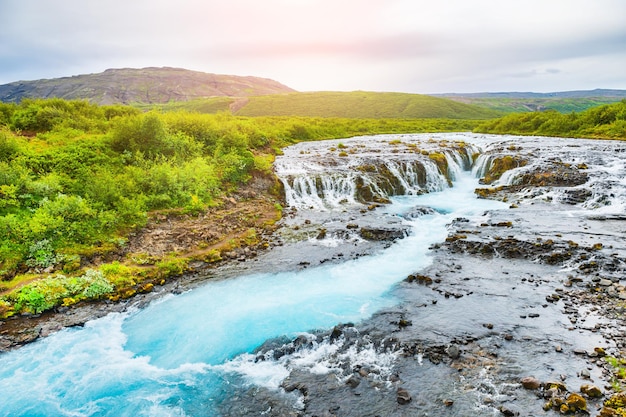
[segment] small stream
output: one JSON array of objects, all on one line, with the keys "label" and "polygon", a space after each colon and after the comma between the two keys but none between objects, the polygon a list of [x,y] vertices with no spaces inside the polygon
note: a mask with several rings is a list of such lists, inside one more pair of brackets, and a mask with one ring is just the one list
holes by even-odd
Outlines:
[{"label": "small stream", "polygon": [[[405,389],[423,394],[414,406],[437,411],[443,399],[455,395],[457,406],[445,415],[498,415],[483,397],[506,398],[506,386],[493,381],[496,364],[500,374],[514,379],[530,371],[543,378],[565,374],[574,376],[584,363],[561,365],[552,345],[593,347],[603,342],[597,334],[567,331],[568,324],[559,305],[542,306],[542,302],[560,283],[551,281],[552,269],[495,259],[488,270],[476,263],[433,258],[431,247],[445,241],[453,223],[481,224],[510,211],[508,203],[475,198],[474,190],[482,173],[472,159],[493,144],[493,138],[454,134],[386,136],[300,144],[287,148],[275,167],[285,186],[288,203],[282,232],[285,245],[263,256],[235,278],[215,279],[180,295],[168,295],[140,310],[113,314],[87,323],[84,327],[67,329],[17,350],[0,355],[0,416],[143,416],[314,415],[301,391],[284,387],[295,374],[320,387],[339,381],[343,390],[354,369],[375,370],[370,386],[376,388],[365,413],[360,394],[336,406],[335,415],[399,415],[394,396],[390,403],[375,396],[394,386],[394,375],[401,373]],[[478,362],[459,379],[461,372],[422,360],[418,349],[409,362],[383,341],[399,329],[394,323],[406,319],[411,323],[393,342],[449,346],[450,342],[480,345],[486,350],[498,350],[504,332],[522,342],[503,353],[505,360]],[[408,275],[427,270],[439,273],[447,268],[458,278],[440,281],[435,289],[403,282]],[[357,233],[364,228],[400,233],[404,238],[373,243]],[[442,153],[448,170],[444,176],[429,153]],[[608,191],[614,200],[625,196],[619,179],[610,183],[623,194]],[[588,201],[600,201],[605,180]],[[524,275],[521,281],[507,281],[508,274]],[[347,324],[338,338],[331,329]],[[579,209],[610,211],[606,205]],[[337,156],[340,149],[352,150],[349,157]],[[620,172],[618,166],[609,164],[606,172]],[[308,397],[324,395],[309,388]],[[363,195],[372,199],[380,204],[364,202]],[[596,161],[599,170],[607,161]]]}]

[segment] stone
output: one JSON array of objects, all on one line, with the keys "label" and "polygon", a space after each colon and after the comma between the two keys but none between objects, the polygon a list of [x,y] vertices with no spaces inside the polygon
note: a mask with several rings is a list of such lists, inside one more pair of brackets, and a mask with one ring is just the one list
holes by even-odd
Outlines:
[{"label": "stone", "polygon": [[361,381],[359,377],[356,375],[351,375],[346,382],[347,383],[345,384],[354,389],[355,388],[359,385]]},{"label": "stone", "polygon": [[402,405],[407,404],[412,401],[412,398],[410,394],[407,390],[403,388],[399,388],[397,391],[397,402]]},{"label": "stone", "polygon": [[568,408],[567,412],[587,411],[587,403],[585,399],[581,395],[574,393],[570,394],[565,403]]},{"label": "stone", "polygon": [[597,386],[590,384],[582,384],[580,388],[580,392],[585,395],[591,398],[598,398],[603,396],[603,394],[601,390]]},{"label": "stone", "polygon": [[456,359],[460,357],[460,350],[458,346],[453,344],[446,349],[446,352],[447,354],[450,358],[455,359]]},{"label": "stone", "polygon": [[534,390],[538,389],[541,385],[541,383],[537,378],[530,376],[521,379],[521,383],[524,388],[530,390]]},{"label": "stone", "polygon": [[504,406],[498,407],[501,414],[507,417],[512,417],[520,415],[518,414],[520,413]]}]

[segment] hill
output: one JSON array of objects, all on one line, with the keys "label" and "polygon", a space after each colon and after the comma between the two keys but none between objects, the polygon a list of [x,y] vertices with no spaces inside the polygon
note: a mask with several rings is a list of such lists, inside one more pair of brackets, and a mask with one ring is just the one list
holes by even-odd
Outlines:
[{"label": "hill", "polygon": [[564,114],[554,111],[510,114],[504,117],[482,123],[474,129],[475,132],[501,134],[532,135],[565,137],[617,139],[626,140],[626,98],[620,102],[594,107],[583,112]]},{"label": "hill", "polygon": [[248,116],[299,116],[322,117],[364,118],[440,118],[463,119],[487,119],[497,117],[503,114],[496,111],[462,103],[456,102],[452,100],[416,94],[355,91],[356,92],[320,92],[292,93],[280,95],[250,97],[248,102],[236,112],[237,115]]},{"label": "hill", "polygon": [[451,93],[432,95],[436,97],[446,98],[467,104],[471,104],[495,110],[506,112],[521,112],[555,110],[562,113],[579,112],[596,106],[618,102],[626,97],[626,90],[604,89],[597,89],[593,90],[585,90],[554,92],[549,93],[517,92]]},{"label": "hill", "polygon": [[0,102],[18,102],[25,98],[45,98],[86,99],[96,104],[163,103],[174,101],[186,101],[204,97],[215,97],[234,96],[239,97],[286,93],[294,90],[273,80],[248,76],[221,75],[166,67],[167,68],[119,69],[109,69],[101,73],[81,75],[52,79],[29,81],[21,81],[0,85]]}]

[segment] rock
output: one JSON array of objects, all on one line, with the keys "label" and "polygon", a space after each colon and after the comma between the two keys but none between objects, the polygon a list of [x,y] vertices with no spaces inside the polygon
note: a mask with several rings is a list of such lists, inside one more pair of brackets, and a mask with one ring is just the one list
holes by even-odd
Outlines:
[{"label": "rock", "polygon": [[594,350],[598,357],[605,357],[606,355],[606,354],[605,350],[601,347],[595,347]]},{"label": "rock", "polygon": [[427,215],[432,215],[438,213],[433,208],[425,206],[417,206],[413,208],[403,216],[408,219],[413,219]]},{"label": "rock", "polygon": [[603,394],[601,390],[597,386],[590,384],[583,384],[580,388],[580,392],[585,395],[591,398],[598,398],[603,396]]},{"label": "rock", "polygon": [[451,344],[446,350],[446,354],[452,359],[458,359],[460,356],[460,350],[458,346],[454,344]]},{"label": "rock", "polygon": [[521,379],[521,383],[524,388],[530,390],[534,390],[538,389],[541,385],[541,383],[537,378],[530,376]]},{"label": "rock", "polygon": [[567,390],[566,386],[562,383],[557,381],[549,381],[544,384],[544,388],[546,391],[552,389],[556,391],[564,392],[568,391]]},{"label": "rock", "polygon": [[347,383],[345,384],[354,389],[355,388],[359,385],[361,381],[359,377],[356,375],[351,375],[346,382]]},{"label": "rock", "polygon": [[412,398],[410,394],[407,390],[403,388],[399,388],[397,391],[397,402],[402,405],[407,404],[412,401]]},{"label": "rock", "polygon": [[520,412],[512,410],[504,406],[498,407],[501,414],[507,417],[511,417],[518,416]]},{"label": "rock", "polygon": [[360,236],[364,239],[372,241],[392,241],[398,239],[404,238],[406,235],[404,229],[384,228],[361,227],[360,232]]},{"label": "rock", "polygon": [[444,405],[448,407],[451,407],[454,403],[454,401],[450,399],[444,399],[443,402]]},{"label": "rock", "polygon": [[585,399],[581,395],[574,393],[570,394],[565,403],[567,408],[566,412],[570,412],[587,411],[587,403]]},{"label": "rock", "polygon": [[433,279],[427,276],[418,274],[410,274],[405,280],[405,281],[410,283],[415,282],[422,285],[429,285],[433,283]]}]

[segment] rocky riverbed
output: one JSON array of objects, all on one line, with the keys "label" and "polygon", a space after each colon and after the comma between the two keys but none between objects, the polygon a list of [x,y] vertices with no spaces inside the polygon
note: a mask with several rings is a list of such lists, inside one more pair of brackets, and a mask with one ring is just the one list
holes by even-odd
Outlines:
[{"label": "rocky riverbed", "polygon": [[[283,346],[280,341],[259,349],[257,361],[310,355],[313,350],[325,351],[316,358],[325,364],[326,372],[295,367],[278,392],[257,387],[235,393],[224,405],[224,415],[259,415],[338,416],[526,416],[567,414],[620,416],[624,413],[619,372],[612,358],[623,358],[626,346],[624,313],[626,309],[626,217],[621,213],[624,193],[624,165],[612,158],[624,152],[624,146],[584,141],[564,141],[543,138],[550,146],[533,139],[513,138],[486,145],[494,151],[489,156],[513,153],[526,163],[518,165],[518,176],[488,184],[476,194],[508,202],[510,209],[490,211],[477,221],[458,217],[450,224],[448,239],[432,248],[433,265],[407,277],[393,292],[403,301],[395,307],[378,312],[372,318],[361,323],[341,325],[332,330],[297,339]],[[299,408],[287,407],[286,393],[299,394]],[[550,152],[560,146],[559,154]]]}]

